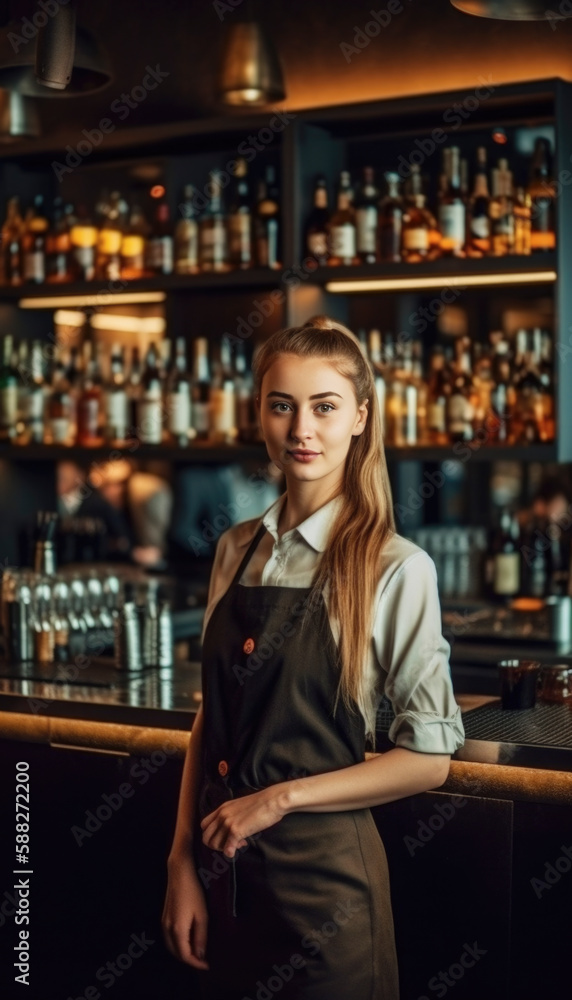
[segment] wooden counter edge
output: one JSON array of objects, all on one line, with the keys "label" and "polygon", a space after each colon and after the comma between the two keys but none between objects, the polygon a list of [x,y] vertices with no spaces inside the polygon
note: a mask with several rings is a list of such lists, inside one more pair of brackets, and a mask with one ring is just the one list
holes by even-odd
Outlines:
[{"label": "wooden counter edge", "polygon": [[[62,718],[33,716],[24,713],[0,712],[0,739],[46,744],[50,746],[87,751],[139,756],[159,752],[178,758],[184,757],[191,733],[185,731]],[[572,804],[572,772],[567,772],[452,760],[447,781],[434,790],[450,794],[487,797],[563,805]],[[375,755],[367,753],[366,758]]]}]

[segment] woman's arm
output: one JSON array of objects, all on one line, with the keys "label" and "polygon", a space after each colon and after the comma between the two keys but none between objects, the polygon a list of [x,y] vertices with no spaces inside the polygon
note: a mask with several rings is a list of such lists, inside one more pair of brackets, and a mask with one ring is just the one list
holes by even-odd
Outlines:
[{"label": "woman's arm", "polygon": [[169,856],[169,860],[175,856],[186,855],[190,853],[192,844],[193,828],[196,806],[196,798],[198,787],[203,725],[203,707],[201,703],[195,718],[185,758],[180,790],[176,823],[172,846]]},{"label": "woman's arm", "polygon": [[362,762],[334,771],[291,780],[274,787],[280,807],[284,814],[296,811],[316,812],[367,808],[438,787],[446,781],[449,772],[450,754],[416,752],[402,747],[395,747],[382,754],[377,754]]}]

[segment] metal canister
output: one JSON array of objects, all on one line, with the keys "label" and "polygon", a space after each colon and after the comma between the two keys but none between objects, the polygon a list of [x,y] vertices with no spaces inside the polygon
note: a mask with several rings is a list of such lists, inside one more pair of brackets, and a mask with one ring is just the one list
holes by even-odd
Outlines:
[{"label": "metal canister", "polygon": [[132,671],[141,670],[142,666],[140,629],[138,612],[134,601],[127,599],[114,623],[114,650],[116,666],[121,670]]},{"label": "metal canister", "polygon": [[164,600],[160,603],[159,611],[158,626],[158,665],[161,667],[169,667],[173,665],[173,623],[170,605],[168,601]]}]

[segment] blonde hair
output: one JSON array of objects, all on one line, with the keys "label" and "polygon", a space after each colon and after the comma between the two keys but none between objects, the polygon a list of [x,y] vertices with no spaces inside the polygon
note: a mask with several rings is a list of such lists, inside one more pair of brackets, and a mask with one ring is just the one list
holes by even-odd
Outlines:
[{"label": "blonde hair", "polygon": [[[336,326],[323,327],[305,325],[278,331],[261,345],[253,361],[253,372],[256,396],[260,399],[263,377],[280,354],[294,354],[301,358],[322,358],[352,382],[357,406],[368,400],[368,414],[365,427],[361,434],[353,436],[346,459],[341,494],[345,497],[329,535],[328,544],[318,564],[307,605],[313,606],[327,583],[329,584],[328,609],[330,618],[337,621],[339,629],[338,651],[341,663],[341,673],[334,708],[334,712],[341,695],[346,708],[354,711],[359,704],[365,704],[372,693],[365,690],[365,667],[371,642],[374,597],[381,572],[382,551],[386,542],[395,531],[391,492],[383,444],[381,416],[371,367],[355,335]],[[369,725],[365,736],[374,740],[376,732]]]}]

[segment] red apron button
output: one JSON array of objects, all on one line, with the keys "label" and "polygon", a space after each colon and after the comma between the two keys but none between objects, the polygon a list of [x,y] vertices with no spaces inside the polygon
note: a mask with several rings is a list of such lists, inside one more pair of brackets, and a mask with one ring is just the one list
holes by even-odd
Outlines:
[{"label": "red apron button", "polygon": [[255,646],[254,640],[251,638],[247,638],[243,645],[243,651],[248,654],[252,652]]},{"label": "red apron button", "polygon": [[228,765],[226,761],[225,760],[221,760],[218,765],[218,771],[221,776],[225,776],[228,772]]}]

